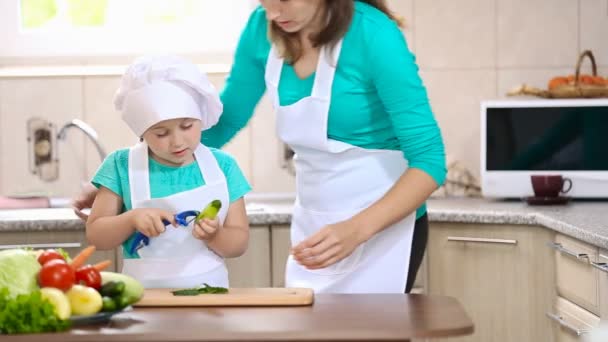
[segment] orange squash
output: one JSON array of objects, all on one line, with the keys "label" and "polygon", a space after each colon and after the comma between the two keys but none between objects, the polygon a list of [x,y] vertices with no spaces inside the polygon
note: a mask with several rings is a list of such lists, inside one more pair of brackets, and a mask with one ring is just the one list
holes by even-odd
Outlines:
[{"label": "orange squash", "polygon": [[569,84],[569,81],[567,77],[559,76],[551,79],[548,84],[548,88],[549,90],[554,89],[560,86]]}]

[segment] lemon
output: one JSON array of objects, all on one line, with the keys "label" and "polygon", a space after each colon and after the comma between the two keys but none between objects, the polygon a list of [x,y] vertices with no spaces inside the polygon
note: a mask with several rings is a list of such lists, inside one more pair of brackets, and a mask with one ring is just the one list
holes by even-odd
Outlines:
[{"label": "lemon", "polygon": [[70,290],[66,293],[70,303],[71,309],[71,313],[74,315],[90,315],[99,312],[102,308],[102,296],[93,288],[81,285],[73,285]]},{"label": "lemon", "polygon": [[40,289],[41,295],[42,298],[47,300],[52,304],[59,319],[64,320],[70,317],[71,311],[71,307],[68,299],[66,295],[60,290],[56,288],[49,287],[45,287]]}]

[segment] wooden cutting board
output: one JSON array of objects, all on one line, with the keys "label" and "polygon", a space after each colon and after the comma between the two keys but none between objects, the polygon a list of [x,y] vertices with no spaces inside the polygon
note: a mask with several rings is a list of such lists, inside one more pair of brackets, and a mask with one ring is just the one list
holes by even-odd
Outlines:
[{"label": "wooden cutting board", "polygon": [[186,306],[190,307],[195,306],[299,306],[312,305],[314,296],[313,290],[309,288],[230,288],[227,294],[202,294],[194,296],[176,296],[171,293],[172,289],[145,289],[143,298],[138,302],[133,305],[137,307],[173,307]]}]

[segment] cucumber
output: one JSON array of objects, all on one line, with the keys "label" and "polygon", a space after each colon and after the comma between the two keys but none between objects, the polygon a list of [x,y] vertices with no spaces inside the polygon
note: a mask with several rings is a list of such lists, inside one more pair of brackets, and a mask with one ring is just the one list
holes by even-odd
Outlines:
[{"label": "cucumber", "polygon": [[121,296],[125,298],[129,305],[134,303],[140,300],[143,295],[144,291],[144,287],[140,282],[133,278],[127,275],[113,272],[107,272],[104,271],[100,272],[102,279],[102,287],[106,284],[111,282],[120,283],[120,282],[124,283],[124,290]]},{"label": "cucumber", "polygon": [[102,296],[115,297],[120,295],[124,292],[125,288],[126,287],[124,282],[120,281],[108,281],[102,285],[99,291],[102,295]]},{"label": "cucumber", "polygon": [[199,220],[207,218],[208,219],[214,219],[219,211],[221,209],[222,205],[220,200],[214,200],[206,206],[200,213],[196,218],[194,222],[198,222]]}]

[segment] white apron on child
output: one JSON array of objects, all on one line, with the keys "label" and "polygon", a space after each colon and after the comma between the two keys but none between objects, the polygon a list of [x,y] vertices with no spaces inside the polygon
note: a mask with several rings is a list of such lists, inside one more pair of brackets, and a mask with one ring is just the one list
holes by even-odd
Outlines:
[{"label": "white apron on child", "polygon": [[[164,233],[150,239],[149,245],[139,249],[140,259],[124,259],[123,272],[136,278],[147,288],[182,288],[193,287],[206,283],[212,286],[228,287],[228,275],[224,260],[210,249],[204,242],[195,238],[192,234],[193,222],[188,227],[168,225]],[[189,210],[201,210],[213,200],[220,199],[222,206],[218,214],[220,222],[224,222],[229,204],[229,198],[226,180],[224,175],[211,151],[200,143],[194,154],[206,185],[190,190],[177,193],[167,197],[150,199],[150,179],[148,167],[148,145],[142,142],[131,148],[129,154],[129,177],[132,205],[133,209],[142,208],[155,208],[164,209],[174,214]]]},{"label": "white apron on child", "polygon": [[[295,152],[294,160],[296,173],[297,197],[292,218],[291,231],[291,242],[293,247],[327,225],[349,219],[381,198],[397,181],[409,166],[401,151],[365,149],[328,138],[327,131],[332,85],[342,42],[338,42],[332,55],[326,48],[321,49],[311,96],[302,99],[291,105],[281,106],[279,102],[278,88],[283,61],[277,54],[275,47],[271,48],[266,67],[266,84],[277,114],[277,133],[281,140],[290,146]],[[317,292],[336,293],[403,293],[406,285],[415,218],[415,212],[402,220],[385,229],[355,249],[351,255],[331,266],[316,270],[310,270],[300,265],[290,255],[286,267],[286,287],[311,287]]]}]

